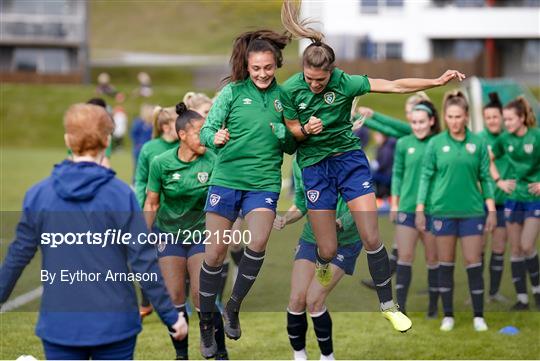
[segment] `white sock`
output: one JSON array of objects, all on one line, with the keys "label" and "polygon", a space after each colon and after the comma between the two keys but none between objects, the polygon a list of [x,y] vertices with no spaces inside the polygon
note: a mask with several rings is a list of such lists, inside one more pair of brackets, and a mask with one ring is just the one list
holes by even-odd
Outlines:
[{"label": "white sock", "polygon": [[321,354],[320,360],[335,360],[334,355],[332,352],[330,355],[326,355],[326,356]]},{"label": "white sock", "polygon": [[518,294],[517,296],[517,300],[522,303],[527,304],[529,303],[528,296],[527,294]]},{"label": "white sock", "polygon": [[380,307],[382,311],[387,310],[395,306],[394,302],[395,301],[391,300],[380,304]]},{"label": "white sock", "polygon": [[537,294],[540,293],[540,285],[538,286],[532,286],[532,290],[533,294]]},{"label": "white sock", "polygon": [[303,349],[299,351],[293,350],[293,354],[294,360],[307,360],[308,358],[307,354],[305,350],[306,349]]}]

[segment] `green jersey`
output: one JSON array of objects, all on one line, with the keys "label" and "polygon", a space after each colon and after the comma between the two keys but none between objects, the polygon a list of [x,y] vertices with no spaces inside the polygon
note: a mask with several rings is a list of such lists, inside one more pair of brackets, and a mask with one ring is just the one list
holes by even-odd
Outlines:
[{"label": "green jersey", "polygon": [[307,123],[312,115],[320,119],[324,127],[320,134],[310,136],[298,145],[297,156],[299,166],[303,168],[315,164],[333,154],[360,149],[359,139],[352,133],[350,120],[352,103],[355,97],[368,93],[370,89],[370,84],[367,76],[350,75],[336,68],[332,73],[326,88],[318,95],[311,92],[309,86],[304,79],[303,73],[295,74],[283,84],[283,91],[280,98],[283,105],[283,113],[285,118],[291,120],[298,120],[303,125]]},{"label": "green jersey", "polygon": [[[418,181],[421,177],[423,161],[428,142],[431,137],[427,137],[423,139],[419,139],[414,135],[409,135],[401,138],[397,141],[394,157],[391,191],[392,195],[399,196],[399,211],[404,212],[415,212],[417,199],[419,182]],[[430,214],[430,197],[428,196],[426,200],[425,208],[425,212]]]},{"label": "green jersey", "polygon": [[194,230],[205,231],[205,214],[204,210],[210,178],[213,169],[216,156],[213,152],[207,152],[191,162],[183,162],[178,157],[179,145],[157,156],[151,163],[148,184],[148,190],[160,194],[160,205],[156,217],[156,225],[162,231],[172,233],[189,230],[191,235]]},{"label": "green jersey", "polygon": [[[401,120],[382,114],[383,113],[374,112],[372,117],[365,120],[364,125],[370,129],[377,131],[384,135],[389,137],[400,138],[411,134],[412,132],[411,126],[407,123]],[[359,118],[357,116],[355,120]]]},{"label": "green jersey", "polygon": [[463,218],[479,217],[484,215],[484,199],[493,198],[494,186],[492,178],[489,172],[489,159],[487,146],[484,140],[467,129],[464,141],[454,140],[447,130],[431,138],[427,146],[423,160],[423,165],[417,200],[417,204],[426,204],[429,190],[431,193],[431,214],[435,216]]},{"label": "green jersey", "polygon": [[[496,159],[495,160],[495,164],[500,175],[500,179],[508,179],[509,172],[510,168],[510,165],[507,154],[503,154],[503,155]],[[492,150],[495,143],[499,136],[501,136],[507,132],[503,131],[502,133],[496,134],[491,133],[485,128],[477,134],[484,139],[488,146],[488,149]],[[495,203],[498,205],[504,205],[504,202],[508,196],[508,195],[499,188],[495,186]]]},{"label": "green jersey", "polygon": [[148,181],[150,164],[153,159],[164,152],[178,146],[178,141],[168,142],[161,137],[160,137],[147,142],[142,146],[138,160],[135,175],[135,194],[141,208],[144,208],[144,204],[146,199],[146,190]]},{"label": "green jersey", "polygon": [[[341,220],[342,226],[342,230],[337,232],[338,244],[341,245],[346,245],[358,242],[360,238],[353,218],[346,203],[340,195],[339,195],[336,212],[336,217]],[[295,197],[294,202],[297,208],[301,211],[304,216],[307,212],[306,197],[300,168],[296,160],[293,163],[293,172],[295,188]],[[311,243],[316,243],[315,238],[309,219],[305,224],[300,238],[305,241]]]},{"label": "green jersey", "polygon": [[528,190],[528,185],[531,183],[540,182],[540,128],[528,128],[527,132],[521,137],[509,133],[505,133],[498,137],[492,148],[492,152],[497,160],[507,154],[509,164],[508,179],[516,179],[516,188],[508,197],[509,199],[526,202],[539,201],[540,197],[532,195]]},{"label": "green jersey", "polygon": [[259,90],[250,78],[225,85],[212,107],[201,131],[201,143],[215,150],[214,137],[217,131],[222,128],[229,128],[230,140],[219,150],[214,171],[210,181],[211,185],[222,186],[238,190],[253,191],[269,191],[279,193],[281,189],[281,168],[284,151],[293,152],[296,146],[293,136],[287,131],[286,141],[280,141],[273,133],[271,123],[283,124],[282,107],[279,97],[281,90],[275,80],[266,91]]}]

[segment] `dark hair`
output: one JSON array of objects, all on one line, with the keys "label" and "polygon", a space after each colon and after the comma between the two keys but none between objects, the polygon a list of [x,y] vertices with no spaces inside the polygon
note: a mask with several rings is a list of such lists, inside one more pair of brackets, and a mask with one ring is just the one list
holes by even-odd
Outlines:
[{"label": "dark hair", "polygon": [[226,82],[231,82],[243,80],[249,76],[248,69],[248,57],[251,52],[271,52],[274,56],[277,68],[281,67],[283,63],[282,51],[291,40],[291,36],[284,34],[279,34],[270,30],[256,30],[258,31],[245,32],[236,38],[233,45],[233,51],[230,58],[230,62],[232,70],[230,75],[223,80]]},{"label": "dark hair", "polygon": [[443,103],[443,112],[447,112],[446,111],[449,106],[455,105],[461,107],[467,114],[469,109],[469,105],[467,100],[464,94],[459,90],[454,90],[446,93],[445,92]]},{"label": "dark hair", "polygon": [[195,120],[204,120],[204,118],[197,112],[193,110],[188,109],[187,105],[183,102],[181,102],[176,105],[175,109],[178,116],[176,120],[175,126],[177,134],[181,130],[185,130],[189,124],[191,126]]},{"label": "dark hair", "polygon": [[307,38],[313,42],[303,51],[303,66],[308,67],[319,68],[326,71],[334,70],[335,54],[332,48],[327,44],[323,42],[324,34],[308,26],[315,21],[309,19],[299,20],[301,2],[295,4],[290,0],[284,0],[281,11],[281,16],[282,24],[289,33],[296,38]]},{"label": "dark hair", "polygon": [[500,100],[497,92],[492,92],[490,93],[489,94],[489,101],[483,108],[483,110],[485,110],[489,108],[495,108],[499,110],[502,113],[503,106]]},{"label": "dark hair", "polygon": [[536,124],[536,118],[534,113],[529,103],[524,96],[518,96],[518,97],[506,105],[503,109],[514,109],[518,117],[524,117],[524,125],[528,128],[534,127]]},{"label": "dark hair", "polygon": [[434,118],[434,123],[431,127],[431,132],[432,134],[436,134],[440,133],[441,129],[438,112],[437,111],[434,105],[431,101],[427,100],[423,100],[418,103],[413,107],[413,111],[418,110],[422,110],[426,111],[423,109],[416,109],[417,106],[421,106],[426,107],[431,111],[427,112],[429,118]]},{"label": "dark hair", "polygon": [[95,97],[97,98],[92,98],[87,101],[86,104],[90,104],[99,106],[104,108],[107,109],[107,105],[104,99]]}]

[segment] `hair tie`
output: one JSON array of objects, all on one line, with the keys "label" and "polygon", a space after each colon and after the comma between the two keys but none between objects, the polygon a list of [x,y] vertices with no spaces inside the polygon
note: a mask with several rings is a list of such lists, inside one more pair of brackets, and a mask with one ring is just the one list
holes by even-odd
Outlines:
[{"label": "hair tie", "polygon": [[322,42],[319,40],[314,40],[312,44],[316,46],[322,46]]},{"label": "hair tie", "polygon": [[414,106],[413,111],[425,111],[430,117],[433,116],[433,113],[431,109],[427,106],[423,104],[416,104],[418,105]]}]

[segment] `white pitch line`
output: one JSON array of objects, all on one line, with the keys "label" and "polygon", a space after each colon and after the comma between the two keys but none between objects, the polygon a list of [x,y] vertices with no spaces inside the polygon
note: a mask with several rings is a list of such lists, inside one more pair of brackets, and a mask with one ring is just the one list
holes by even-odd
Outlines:
[{"label": "white pitch line", "polygon": [[43,286],[41,286],[31,291],[21,295],[3,304],[3,305],[0,309],[0,313],[2,313],[14,310],[36,299],[40,298],[43,292]]}]

